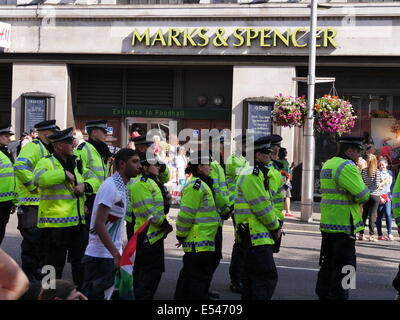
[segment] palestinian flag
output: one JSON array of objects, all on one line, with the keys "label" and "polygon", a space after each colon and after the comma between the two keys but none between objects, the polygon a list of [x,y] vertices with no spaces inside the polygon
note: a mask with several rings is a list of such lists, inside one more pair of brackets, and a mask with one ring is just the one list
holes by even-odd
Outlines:
[{"label": "palestinian flag", "polygon": [[146,221],[134,234],[130,239],[127,244],[123,251],[120,261],[120,267],[118,272],[116,272],[115,279],[115,288],[119,290],[120,299],[126,297],[128,300],[131,296],[133,299],[133,275],[134,263],[136,254],[137,240],[140,233],[147,227],[152,217],[151,215]]}]

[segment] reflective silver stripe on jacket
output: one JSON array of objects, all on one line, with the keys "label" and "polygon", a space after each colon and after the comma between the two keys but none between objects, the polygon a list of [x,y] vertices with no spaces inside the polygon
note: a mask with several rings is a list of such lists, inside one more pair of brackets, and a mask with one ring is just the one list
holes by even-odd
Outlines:
[{"label": "reflective silver stripe on jacket", "polygon": [[17,158],[16,162],[23,162],[31,169],[29,169],[30,171],[33,166],[30,160],[26,158],[20,157],[22,158]]},{"label": "reflective silver stripe on jacket", "polygon": [[320,189],[320,193],[323,194],[340,194],[347,195],[348,193],[346,191],[334,189]]},{"label": "reflective silver stripe on jacket", "polygon": [[11,163],[9,164],[0,164],[0,169],[7,168],[12,168],[13,166]]},{"label": "reflective silver stripe on jacket", "polygon": [[14,176],[14,175],[13,171],[12,173],[4,173],[0,174],[0,177],[10,177]]},{"label": "reflective silver stripe on jacket", "polygon": [[75,196],[71,195],[41,195],[40,198],[40,200],[71,200],[76,199]]},{"label": "reflective silver stripe on jacket", "polygon": [[58,184],[47,188],[43,188],[41,189],[52,190],[62,190],[66,189],[66,188],[65,184]]},{"label": "reflective silver stripe on jacket", "polygon": [[356,203],[350,200],[345,200],[327,199],[323,199],[322,198],[321,203],[325,204],[338,205],[352,205],[356,204]]},{"label": "reflective silver stripe on jacket", "polygon": [[332,169],[322,169],[320,173],[320,179],[331,179],[332,177]]},{"label": "reflective silver stripe on jacket", "polygon": [[395,197],[400,197],[400,192],[395,192],[397,193],[393,193],[392,196]]},{"label": "reflective silver stripe on jacket", "polygon": [[250,206],[252,206],[256,205],[265,201],[268,201],[268,198],[264,196],[261,196],[261,197],[254,199],[248,202]]},{"label": "reflective silver stripe on jacket", "polygon": [[284,198],[278,198],[276,199],[272,199],[272,203],[275,204],[283,203],[284,202]]},{"label": "reflective silver stripe on jacket", "polygon": [[266,207],[260,210],[261,211],[253,212],[255,216],[256,215],[258,217],[260,217],[264,215],[269,213],[269,212],[273,211],[273,207],[271,206],[267,206],[269,207]]},{"label": "reflective silver stripe on jacket", "polygon": [[45,172],[47,171],[47,169],[43,169],[39,171],[35,176],[34,181],[34,185],[38,187],[38,183],[41,175]]},{"label": "reflective silver stripe on jacket", "polygon": [[368,187],[365,188],[365,189],[356,195],[355,194],[355,198],[359,199],[363,197],[370,191]]},{"label": "reflective silver stripe on jacket", "polygon": [[136,202],[133,203],[133,207],[136,208],[137,208],[150,204],[154,206],[163,206],[164,204],[164,202],[156,202],[152,199],[146,199]]},{"label": "reflective silver stripe on jacket", "polygon": [[33,170],[29,167],[25,165],[18,165],[14,167],[15,172],[16,171],[21,170],[26,170],[31,171]]},{"label": "reflective silver stripe on jacket", "polygon": [[346,165],[355,165],[353,161],[348,160],[340,164],[340,165],[337,170],[335,175],[335,179],[336,187],[338,191],[341,191],[339,183],[339,178],[341,173]]},{"label": "reflective silver stripe on jacket", "polygon": [[399,208],[400,207],[400,203],[393,203],[392,208]]}]

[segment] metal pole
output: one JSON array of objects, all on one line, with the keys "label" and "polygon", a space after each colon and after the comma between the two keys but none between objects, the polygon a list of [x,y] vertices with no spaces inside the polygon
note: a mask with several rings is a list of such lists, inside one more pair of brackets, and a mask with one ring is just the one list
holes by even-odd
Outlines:
[{"label": "metal pole", "polygon": [[311,6],[310,29],[309,54],[308,86],[308,111],[303,132],[304,142],[303,154],[302,175],[301,215],[301,221],[310,222],[312,221],[314,189],[314,174],[315,152],[314,125],[314,114],[315,84],[316,43],[317,11],[318,0],[312,0]]}]

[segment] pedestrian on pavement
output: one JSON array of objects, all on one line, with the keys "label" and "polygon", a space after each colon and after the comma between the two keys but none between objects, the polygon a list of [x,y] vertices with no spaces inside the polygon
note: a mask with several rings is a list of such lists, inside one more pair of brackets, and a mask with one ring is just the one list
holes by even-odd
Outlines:
[{"label": "pedestrian on pavement", "polygon": [[21,249],[21,253],[22,269],[28,277],[30,281],[38,281],[42,279],[41,269],[43,265],[44,253],[43,245],[46,243],[41,237],[41,230],[37,227],[39,199],[39,190],[35,183],[34,171],[38,162],[46,156],[50,155],[54,152],[54,148],[47,136],[54,134],[60,129],[56,124],[56,120],[45,120],[34,125],[38,133],[38,137],[24,146],[21,150],[14,164],[15,175],[17,178],[18,202],[19,207],[17,212],[18,222],[18,228],[22,236]]},{"label": "pedestrian on pavement", "polygon": [[347,300],[349,296],[348,289],[343,289],[342,282],[344,276],[342,272],[343,266],[351,266],[356,269],[355,235],[364,228],[359,209],[359,204],[368,201],[370,193],[368,188],[364,183],[355,163],[361,155],[363,137],[342,137],[338,139],[339,151],[338,155],[326,161],[323,166],[320,175],[322,197],[321,202],[321,218],[320,227],[322,238],[320,257],[320,268],[315,290],[320,300]]},{"label": "pedestrian on pavement", "polygon": [[242,275],[242,300],[271,300],[276,287],[278,279],[278,275],[273,256],[273,245],[280,237],[280,223],[273,209],[272,200],[269,194],[269,187],[265,184],[269,169],[268,166],[271,160],[270,154],[275,151],[271,147],[271,141],[270,137],[262,137],[254,142],[254,158],[255,162],[254,166],[246,166],[241,169],[236,184],[236,195],[234,208],[235,230],[235,235],[240,243],[243,251],[243,261],[244,265]]},{"label": "pedestrian on pavement", "polygon": [[[378,208],[380,201],[380,196],[383,184],[380,172],[378,168],[378,164],[376,156],[373,154],[369,154],[367,160],[367,167],[361,171],[361,175],[365,185],[369,188],[370,192],[370,197],[368,201],[364,204],[363,211],[363,222],[365,226],[368,218],[369,221],[369,241],[375,242],[378,241],[374,231],[376,223],[377,217]],[[360,231],[359,240],[367,240],[364,234],[364,229]]]},{"label": "pedestrian on pavement", "polygon": [[86,296],[79,291],[78,292],[76,287],[71,281],[62,279],[56,279],[55,282],[55,288],[50,288],[46,289],[42,288],[38,296],[38,300],[89,300]]},{"label": "pedestrian on pavement", "polygon": [[176,300],[209,300],[209,290],[214,270],[216,243],[216,237],[220,222],[220,217],[217,211],[213,194],[213,182],[210,177],[211,167],[210,163],[212,160],[210,156],[200,156],[209,154],[208,150],[198,151],[198,154],[193,154],[188,165],[188,170],[194,175],[187,183],[182,191],[182,196],[179,210],[176,222],[176,235],[178,242],[177,247],[182,246],[184,251],[183,262],[183,266],[178,277],[174,298]]},{"label": "pedestrian on pavement", "polygon": [[16,186],[14,174],[13,163],[13,159],[7,148],[7,147],[11,140],[11,136],[15,134],[11,130],[10,126],[1,126],[0,129],[0,246],[4,238],[7,224],[9,220],[10,215],[15,209],[15,205],[17,197]]},{"label": "pedestrian on pavement", "polygon": [[123,237],[123,222],[130,202],[129,193],[126,186],[130,179],[136,176],[140,173],[141,165],[138,151],[127,148],[123,148],[118,151],[114,161],[116,172],[101,185],[96,195],[94,204],[89,237],[89,242],[82,261],[84,265],[84,281],[82,292],[87,296],[89,300],[104,300],[106,290],[113,286],[115,273],[119,266],[120,258],[122,253]]},{"label": "pedestrian on pavement", "polygon": [[[380,197],[380,203],[378,208],[377,225],[378,236],[378,240],[388,240],[393,241],[394,239],[392,232],[392,225],[391,202],[391,187],[393,180],[392,171],[387,169],[388,165],[388,161],[384,158],[379,161],[379,169],[382,180],[383,185],[382,186]],[[382,219],[385,214],[387,232],[387,236],[383,236],[382,229]]]},{"label": "pedestrian on pavement", "polygon": [[29,282],[27,277],[15,261],[6,253],[0,248],[0,300],[16,300],[20,297],[27,291],[29,286]]},{"label": "pedestrian on pavement", "polygon": [[287,160],[287,149],[285,148],[280,148],[278,156],[279,160],[276,161],[280,162],[283,166],[283,168],[281,171],[283,181],[282,192],[284,199],[284,206],[285,216],[294,216],[291,212],[291,191],[292,187],[291,183],[292,171],[288,161]]},{"label": "pedestrian on pavement", "polygon": [[85,213],[85,219],[87,223],[86,227],[90,228],[90,220],[93,208],[94,201],[97,191],[101,185],[109,175],[109,160],[112,155],[106,143],[107,131],[107,120],[95,120],[86,122],[86,130],[89,136],[88,141],[81,143],[74,151],[74,155],[78,157],[80,169],[84,179],[85,192],[86,200],[85,205],[87,209]]},{"label": "pedestrian on pavement", "polygon": [[29,142],[31,141],[26,139],[29,135],[29,133],[25,132],[23,132],[20,137],[19,143],[18,143],[16,155],[18,155],[20,152],[23,145],[24,143],[24,145],[28,142]]},{"label": "pedestrian on pavement", "polygon": [[129,188],[133,213],[135,217],[135,233],[152,216],[151,220],[148,226],[138,237],[134,273],[134,286],[135,298],[138,300],[153,300],[163,273],[165,271],[164,252],[164,240],[171,231],[172,233],[172,228],[167,219],[170,207],[170,199],[167,195],[164,186],[158,178],[160,167],[160,160],[153,158],[147,159],[146,154],[141,152],[140,156],[142,168],[142,175],[140,179]]},{"label": "pedestrian on pavement", "polygon": [[34,184],[40,191],[40,200],[37,226],[42,230],[42,236],[45,242],[44,255],[44,264],[54,266],[57,278],[61,279],[68,253],[68,260],[71,264],[73,280],[80,290],[83,279],[83,266],[81,262],[87,243],[87,233],[84,216],[85,190],[84,180],[77,167],[77,161],[73,154],[73,127],[54,133],[48,137],[54,146],[54,153],[45,157],[38,162],[34,171]]}]

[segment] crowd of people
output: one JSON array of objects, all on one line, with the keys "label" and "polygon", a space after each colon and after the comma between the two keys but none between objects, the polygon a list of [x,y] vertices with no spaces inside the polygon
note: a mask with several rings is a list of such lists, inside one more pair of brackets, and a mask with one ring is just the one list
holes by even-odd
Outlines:
[{"label": "crowd of people", "polygon": [[[391,202],[394,184],[395,181],[393,172],[391,169],[392,159],[390,155],[390,151],[386,150],[388,146],[384,145],[380,151],[380,156],[376,155],[377,151],[373,144],[369,144],[364,147],[365,153],[358,160],[357,165],[361,174],[363,181],[368,188],[371,194],[369,200],[364,204],[360,206],[361,214],[365,226],[368,220],[369,237],[365,236],[363,229],[359,234],[358,240],[375,242],[380,241],[393,241],[394,237],[392,233],[392,209]],[[385,236],[382,231],[382,221],[385,216],[387,234]]]},{"label": "crowd of people", "polygon": [[[176,222],[175,236],[183,252],[182,265],[176,285],[174,296],[175,300],[204,300],[217,299],[219,294],[210,290],[211,281],[222,257],[222,248],[224,221],[232,218],[235,234],[229,271],[231,291],[241,294],[243,300],[270,300],[279,281],[273,255],[279,252],[285,215],[290,216],[291,167],[287,160],[287,150],[281,147],[282,137],[273,134],[255,139],[252,135],[243,134],[234,138],[237,147],[232,154],[225,154],[226,139],[200,141],[192,150],[187,150],[175,140],[168,144],[156,135],[151,141],[137,129],[127,147],[116,150],[107,146],[107,120],[90,121],[86,123],[87,140],[82,140],[71,127],[61,131],[54,120],[47,120],[34,125],[37,136],[22,147],[14,160],[7,147],[13,134],[9,126],[0,128],[0,177],[1,243],[10,214],[17,211],[18,227],[22,237],[21,250],[21,267],[8,282],[12,291],[23,293],[30,282],[30,295],[38,299],[102,300],[111,298],[145,300],[154,300],[164,269],[164,241],[174,231],[168,216],[171,205],[171,196],[166,186],[171,181],[181,188],[181,197]],[[387,239],[391,241],[391,208],[400,208],[399,195],[390,206],[392,178],[386,158],[376,159],[374,148],[367,148],[366,161],[361,160],[362,138],[342,137],[339,141],[339,154],[325,163],[321,172],[321,256],[316,291],[319,299],[348,299],[348,292],[340,286],[342,265],[355,265],[354,234],[359,233],[359,240],[364,239],[364,226],[369,219],[369,241],[375,241],[375,223],[378,230],[378,239],[385,239],[379,220],[386,215],[388,232]],[[132,291],[113,293],[117,275],[123,263],[124,227],[128,240],[134,239],[135,255]],[[43,280],[42,266],[54,267],[57,287],[44,288],[35,285]],[[67,258],[71,265],[73,282],[63,282],[63,272]],[[219,159],[213,158],[211,151],[219,148]],[[13,279],[20,285],[14,287]]]},{"label": "crowd of people", "polygon": [[[236,185],[240,170],[249,169],[250,165],[242,154],[230,155],[225,165],[224,156],[224,137],[219,144],[221,158],[218,162],[210,156],[203,160],[200,150],[210,146],[198,145],[198,153],[186,149],[172,138],[168,145],[157,135],[150,142],[138,129],[128,146],[113,154],[106,142],[108,121],[102,120],[86,122],[87,142],[70,128],[61,131],[54,120],[47,120],[34,125],[35,136],[22,146],[23,138],[20,142],[20,148],[14,160],[7,148],[13,134],[9,126],[0,128],[1,157],[1,241],[11,212],[17,211],[18,227],[22,237],[21,250],[21,269],[31,284],[42,281],[42,265],[54,266],[56,279],[62,279],[66,256],[71,264],[73,282],[79,292],[89,299],[106,299],[105,290],[113,285],[115,272],[119,269],[123,243],[123,225],[126,220],[126,233],[129,240],[151,217],[151,223],[139,234],[135,263],[134,298],[140,300],[153,300],[164,269],[164,240],[173,229],[167,218],[171,203],[171,197],[166,186],[171,181],[179,187],[182,194],[177,222],[176,237],[184,252],[183,265],[177,284],[175,299],[206,299],[218,297],[217,293],[209,292],[210,282],[222,256],[222,234],[223,220],[231,218],[235,208],[241,227],[248,218],[239,214],[246,201],[251,208],[259,196],[264,199],[261,205],[257,203],[258,216],[265,216],[277,241],[283,223],[285,198],[290,198],[290,171],[285,152],[279,153],[280,136],[271,136],[254,143],[261,146],[255,152],[260,170],[258,179],[247,181],[246,193],[250,192],[254,183],[258,191],[242,197],[236,210]],[[270,282],[266,278],[242,280],[244,255],[250,254],[251,238],[257,235],[257,244],[268,245],[268,250],[259,253],[269,264],[274,266],[271,247],[274,242],[268,228],[261,224],[258,228],[261,233],[252,236],[252,231],[240,231],[249,242],[245,249],[237,242],[233,247],[233,259],[230,269],[232,291],[241,293],[248,298],[271,297],[277,282],[268,284],[268,292],[252,292],[252,281]],[[246,142],[246,136],[236,139],[239,144]],[[270,179],[268,189],[263,177]]]}]

